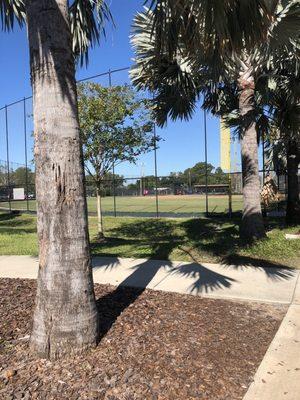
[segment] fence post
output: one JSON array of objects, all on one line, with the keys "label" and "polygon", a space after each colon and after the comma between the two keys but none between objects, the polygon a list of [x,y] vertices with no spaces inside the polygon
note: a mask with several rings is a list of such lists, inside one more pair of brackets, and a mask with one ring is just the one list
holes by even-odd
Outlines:
[{"label": "fence post", "polygon": [[232,218],[232,180],[231,171],[230,171],[228,176],[229,176],[228,182],[229,184],[229,189],[228,193],[229,197],[229,218]]},{"label": "fence post", "polygon": [[115,182],[115,163],[114,161],[112,166],[113,172],[113,193],[114,209],[114,217],[118,216],[117,215],[116,204],[116,199]]},{"label": "fence post", "polygon": [[[113,160],[112,170],[113,168],[113,195],[114,213],[114,217],[118,216],[117,215],[116,204],[116,199],[115,182],[115,157]],[[109,86],[111,89],[112,85],[112,81],[111,70],[110,68],[108,72],[109,80]]]},{"label": "fence post", "polygon": [[208,217],[208,165],[207,146],[207,129],[206,116],[206,112],[205,109],[203,114],[204,116],[204,128],[205,146],[205,185],[206,191],[205,189],[206,197],[206,217]]},{"label": "fence post", "polygon": [[[278,168],[276,172],[277,174],[277,185],[279,193],[280,193],[280,179],[279,172]],[[279,213],[280,210],[279,201],[277,201],[277,212]]]},{"label": "fence post", "polygon": [[[262,137],[262,153],[263,171],[263,188],[265,184],[265,136],[263,132]],[[265,216],[267,215],[267,211],[265,201],[263,204],[263,216]]]},{"label": "fence post", "polygon": [[28,190],[28,167],[27,148],[27,132],[26,113],[26,100],[24,96],[23,102],[23,106],[24,122],[24,138],[25,164],[26,172],[25,176],[26,184],[26,197],[27,207],[27,211],[29,211],[29,207]]},{"label": "fence post", "polygon": [[8,117],[7,104],[5,107],[5,117],[6,135],[6,154],[7,172],[7,177],[8,195],[9,210],[11,213],[11,198],[10,200],[11,195],[10,178],[10,171],[9,152],[9,148],[8,129]]},{"label": "fence post", "polygon": [[156,218],[160,217],[159,216],[159,211],[158,192],[158,182],[157,163],[157,148],[156,144],[157,142],[156,129],[156,125],[154,122],[153,126],[153,130],[154,148],[154,156],[155,174],[155,188],[156,206]]},{"label": "fence post", "polygon": [[263,170],[263,186],[265,183],[265,143],[264,132],[262,135],[262,154]]}]

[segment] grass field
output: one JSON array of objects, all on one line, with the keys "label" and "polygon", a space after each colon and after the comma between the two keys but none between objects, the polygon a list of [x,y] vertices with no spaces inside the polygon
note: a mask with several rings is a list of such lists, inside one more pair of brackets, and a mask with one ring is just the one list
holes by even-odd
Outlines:
[{"label": "grass field", "polygon": [[[205,196],[201,195],[187,195],[181,196],[170,195],[168,196],[159,196],[159,212],[163,215],[178,216],[199,215],[205,212],[206,206]],[[116,206],[117,212],[121,215],[129,215],[150,216],[156,213],[156,200],[154,196],[146,196],[142,197],[134,196],[118,196],[116,199]],[[229,207],[228,200],[228,196],[224,195],[209,195],[208,207],[210,213],[227,213]],[[114,212],[114,202],[113,197],[104,197],[102,201],[103,212],[109,214]],[[234,212],[242,210],[242,196],[236,194],[232,199],[232,208]],[[27,201],[11,201],[11,208],[14,210],[26,210],[27,206]],[[91,214],[96,212],[96,198],[88,198],[88,209]],[[36,211],[36,204],[35,200],[29,200],[29,210]],[[9,208],[8,202],[0,202],[0,208]]]},{"label": "grass field", "polygon": [[[141,258],[150,258],[166,260],[176,260],[202,262],[223,262],[241,265],[249,264],[257,267],[272,266],[277,268],[283,266],[300,268],[300,251],[299,240],[287,241],[283,235],[287,232],[296,232],[300,227],[286,228],[281,220],[269,221],[268,226],[268,238],[248,247],[243,246],[239,239],[238,232],[239,228],[237,219],[198,218],[200,219],[166,219],[111,217],[104,217],[105,234],[107,239],[106,243],[99,244],[95,239],[97,226],[96,217],[89,217],[89,224],[91,243],[91,248],[93,255]],[[0,213],[0,255],[38,255],[36,228],[36,219],[35,215]]]}]

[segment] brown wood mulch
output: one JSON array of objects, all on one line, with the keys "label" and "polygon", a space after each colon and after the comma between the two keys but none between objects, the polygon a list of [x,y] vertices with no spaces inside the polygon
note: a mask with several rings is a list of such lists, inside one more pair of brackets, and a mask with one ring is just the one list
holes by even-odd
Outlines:
[{"label": "brown wood mulch", "polygon": [[36,285],[34,280],[0,279],[0,399],[58,399],[93,399],[116,400],[155,399],[160,400],[175,399],[186,400],[190,399],[231,400],[242,399],[261,360],[277,330],[286,310],[284,306],[216,300],[155,291],[124,288],[119,290],[107,285],[95,285],[101,319],[101,340],[97,348],[84,355],[70,357],[59,361],[37,360],[27,350]]}]

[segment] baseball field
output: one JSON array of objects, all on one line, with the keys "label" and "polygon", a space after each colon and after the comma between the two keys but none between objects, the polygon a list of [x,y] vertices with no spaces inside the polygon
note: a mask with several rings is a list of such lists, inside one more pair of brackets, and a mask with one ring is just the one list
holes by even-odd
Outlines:
[{"label": "baseball field", "polygon": [[[205,195],[166,195],[158,197],[158,205],[159,213],[163,216],[174,216],[174,217],[199,215],[205,213],[206,209],[206,200]],[[118,196],[115,198],[116,212],[123,216],[153,216],[156,212],[156,200],[155,196]],[[208,195],[208,211],[211,213],[228,213],[229,205],[229,199],[227,195]],[[103,213],[111,216],[114,212],[114,198],[111,196],[102,198],[102,205]],[[242,195],[234,195],[232,198],[232,212],[242,211]],[[22,201],[11,201],[10,205],[12,210],[27,210],[27,200]],[[92,214],[96,213],[96,198],[90,196],[87,200],[89,213]],[[36,200],[28,200],[28,208],[31,212],[36,210]],[[9,202],[0,202],[0,209],[9,209]]]}]

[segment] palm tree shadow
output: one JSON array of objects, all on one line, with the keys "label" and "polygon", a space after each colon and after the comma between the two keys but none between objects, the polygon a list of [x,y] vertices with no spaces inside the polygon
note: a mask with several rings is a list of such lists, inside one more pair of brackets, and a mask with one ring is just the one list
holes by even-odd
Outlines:
[{"label": "palm tree shadow", "polygon": [[[198,294],[204,291],[207,292],[217,290],[215,289],[229,288],[236,280],[224,275],[215,272],[201,265],[194,263],[183,265],[175,269],[170,261],[160,261],[148,260],[132,268],[133,273],[123,280],[115,290],[97,300],[97,305],[100,317],[100,321],[99,332],[100,330],[99,341],[103,338],[110,329],[119,316],[133,303],[142,295],[146,288],[161,268],[166,269],[170,275],[178,274],[184,277],[189,277],[195,280],[189,288],[190,293],[196,292]],[[110,269],[116,267],[118,263],[114,262],[109,265],[104,264],[97,268]]]},{"label": "palm tree shadow", "polygon": [[[145,220],[132,224],[124,223],[121,227],[115,228],[115,234],[131,238],[145,239],[151,246],[150,252],[152,260],[143,262],[133,267],[133,273],[122,281],[118,287],[110,293],[98,299],[97,304],[100,316],[100,332],[99,341],[103,338],[120,315],[143,294],[146,288],[161,268],[167,270],[167,276],[178,275],[184,278],[190,278],[192,282],[188,289],[190,293],[200,294],[229,288],[238,281],[228,276],[214,271],[201,264],[193,252],[182,246],[178,246],[181,238],[175,233],[173,225],[167,220]],[[208,249],[223,257],[224,268],[229,268],[230,255],[224,258],[224,252],[233,251],[231,240],[237,233],[236,227],[229,226],[221,230],[213,220],[206,220],[205,222],[201,221],[200,228],[198,221],[186,221],[182,224],[190,240],[200,243],[207,235],[213,235],[215,239],[214,247],[210,248],[211,244],[206,245]],[[292,279],[293,271],[283,266],[274,265],[270,269],[270,262],[265,265],[261,261],[249,257],[246,261],[243,257],[238,264],[236,259],[234,268],[256,268],[264,271],[271,280]],[[170,260],[170,255],[174,248],[178,248],[190,256],[193,261],[174,268]],[[96,267],[106,270],[117,268],[119,264],[118,258],[101,261]],[[200,244],[205,248],[205,243]],[[162,259],[167,261],[158,261]]]},{"label": "palm tree shadow", "polygon": [[266,274],[267,278],[273,281],[278,281],[292,279],[295,275],[295,269],[289,267],[285,265],[257,258],[234,254],[223,257],[221,265],[225,268],[239,270],[246,270],[251,268],[262,271]]},{"label": "palm tree shadow", "polygon": [[[184,221],[181,226],[185,231],[190,243],[188,247],[180,245],[179,248],[197,263],[202,263],[198,258],[197,249],[202,250],[219,259],[220,264],[227,268],[244,269],[249,268],[263,270],[270,279],[290,279],[294,274],[294,270],[284,263],[276,262],[252,256],[241,255],[240,250],[246,250],[249,245],[239,238],[239,221],[232,219],[230,223],[222,225],[219,220],[212,219],[199,219]],[[285,227],[281,220],[271,220],[271,224],[268,224],[273,228],[280,228]],[[230,222],[224,219],[224,222]],[[269,240],[268,238],[261,240]]]},{"label": "palm tree shadow", "polygon": [[[167,276],[180,275],[184,278],[190,277],[194,281],[189,289],[191,293],[195,292],[198,294],[204,291],[207,292],[224,288],[229,288],[235,280],[227,276],[213,271],[195,262],[183,265],[178,268],[174,268],[172,263],[169,259],[172,250],[178,246],[178,237],[174,232],[174,226],[167,220],[144,221],[133,224],[124,223],[122,226],[117,228],[118,235],[122,234],[131,237],[147,238],[149,244],[151,242],[151,261],[147,260],[133,267],[132,266],[133,273],[122,281],[117,288],[110,293],[98,299],[97,302],[100,318],[100,334],[99,341],[103,338],[123,311],[124,311],[139,298],[160,269],[167,270]],[[97,269],[110,270],[119,267],[119,262],[117,258],[100,260],[95,266]],[[159,258],[166,260],[159,262]]]},{"label": "palm tree shadow", "polygon": [[214,291],[218,289],[230,288],[233,283],[237,282],[236,280],[227,276],[213,271],[200,264],[194,263],[190,263],[176,267],[172,269],[171,273],[176,275],[180,275],[186,278],[191,278],[195,280],[189,287],[190,294],[194,292],[197,294],[205,292],[206,293]]}]

